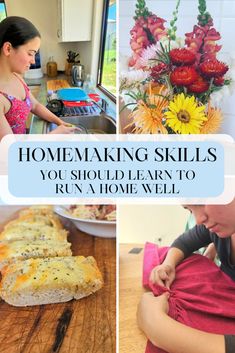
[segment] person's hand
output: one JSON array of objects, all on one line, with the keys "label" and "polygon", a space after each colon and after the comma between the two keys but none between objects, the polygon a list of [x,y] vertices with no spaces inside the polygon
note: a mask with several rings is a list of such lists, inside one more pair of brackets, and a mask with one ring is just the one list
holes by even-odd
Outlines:
[{"label": "person's hand", "polygon": [[68,127],[76,127],[76,125],[69,123],[65,123],[67,122],[62,121],[60,125],[62,125]]},{"label": "person's hand", "polygon": [[59,125],[57,128],[51,131],[51,134],[73,134],[77,131],[80,131],[80,129],[79,129],[74,126],[70,127],[63,125]]},{"label": "person's hand", "polygon": [[64,125],[62,126],[71,127],[76,127],[76,125],[72,124],[62,120],[63,119],[57,118],[56,119],[54,122],[59,126]]},{"label": "person's hand", "polygon": [[209,259],[213,261],[214,261],[217,253],[214,243],[212,243],[208,245],[204,253],[202,254],[205,256]]},{"label": "person's hand", "polygon": [[157,321],[155,320],[160,320],[161,315],[167,315],[169,310],[169,306],[168,301],[169,297],[169,293],[167,292],[157,297],[156,297],[150,292],[148,292],[143,294],[138,306],[137,311],[137,322],[139,327],[145,332],[148,330],[148,326],[152,324],[155,321],[157,325]]},{"label": "person's hand", "polygon": [[155,267],[151,272],[150,276],[150,280],[152,283],[160,285],[169,289],[171,285],[175,278],[175,267],[167,264],[162,263],[162,264]]},{"label": "person's hand", "polygon": [[63,125],[68,126],[72,126],[72,124],[66,122],[59,118],[55,118],[57,119],[54,121],[58,126]]}]

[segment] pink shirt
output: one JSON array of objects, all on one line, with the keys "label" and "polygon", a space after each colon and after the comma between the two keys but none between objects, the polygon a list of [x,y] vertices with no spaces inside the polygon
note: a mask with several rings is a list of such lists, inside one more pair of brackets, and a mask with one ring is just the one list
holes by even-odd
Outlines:
[{"label": "pink shirt", "polygon": [[[193,328],[212,333],[227,335],[235,335],[235,283],[232,279],[210,260],[204,256],[194,254],[184,259],[176,268],[176,279],[172,284],[170,290],[155,284],[149,282],[149,277],[152,269],[157,265],[163,262],[169,248],[158,248],[156,244],[146,243],[144,255],[143,278],[143,285],[152,291],[155,296],[160,295],[167,291],[170,293],[169,304],[169,310],[168,315],[177,321]],[[155,346],[149,340],[145,353],[165,353],[167,352]],[[157,321],[156,325],[161,324]]]},{"label": "pink shirt", "polygon": [[11,104],[11,106],[9,110],[5,115],[6,118],[14,134],[25,134],[26,132],[26,121],[32,107],[32,103],[29,96],[29,89],[25,83],[16,76],[20,81],[23,85],[25,90],[25,99],[21,100],[15,97],[1,91],[0,90],[0,94],[1,94],[9,100]]}]

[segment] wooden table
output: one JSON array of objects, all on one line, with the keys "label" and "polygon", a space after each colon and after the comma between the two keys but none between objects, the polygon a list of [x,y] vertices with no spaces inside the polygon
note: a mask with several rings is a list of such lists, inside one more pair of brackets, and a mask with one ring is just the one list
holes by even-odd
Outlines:
[{"label": "wooden table", "polygon": [[96,293],[86,298],[75,300],[65,303],[35,306],[21,308],[11,306],[0,300],[0,353],[7,353],[116,353],[116,347],[116,248],[116,240],[94,237],[78,231],[70,222],[66,222],[65,227],[71,232],[68,240],[72,242],[72,250],[74,255],[94,256],[103,275],[105,284],[103,288]]},{"label": "wooden table", "polygon": [[[144,290],[141,285],[142,281],[143,248],[143,245],[131,244],[120,244],[119,249],[120,256],[119,271],[119,353],[145,353],[146,339],[143,333],[137,328],[136,317],[137,305]],[[142,249],[139,254],[131,253],[129,252],[134,248]]]}]

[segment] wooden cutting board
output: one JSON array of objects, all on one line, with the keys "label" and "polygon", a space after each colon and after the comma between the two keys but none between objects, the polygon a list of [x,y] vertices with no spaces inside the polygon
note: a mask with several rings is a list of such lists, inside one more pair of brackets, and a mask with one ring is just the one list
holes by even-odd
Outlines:
[{"label": "wooden cutting board", "polygon": [[59,79],[55,80],[51,80],[47,81],[47,90],[51,90],[55,91],[63,88],[69,88],[70,86],[70,85],[67,80],[63,79]]},{"label": "wooden cutting board", "polygon": [[70,232],[69,240],[72,244],[73,255],[94,256],[103,276],[105,284],[101,290],[89,297],[64,303],[35,306],[21,308],[11,306],[0,300],[0,353],[7,353],[116,353],[116,347],[116,267],[116,240],[94,237],[78,231],[70,222],[66,222],[65,226]]}]

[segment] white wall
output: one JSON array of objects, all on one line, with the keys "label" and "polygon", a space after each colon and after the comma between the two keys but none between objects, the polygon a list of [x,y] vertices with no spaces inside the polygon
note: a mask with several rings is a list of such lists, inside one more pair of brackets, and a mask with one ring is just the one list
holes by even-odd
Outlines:
[{"label": "white wall", "polygon": [[[235,0],[207,0],[207,8],[214,20],[214,26],[220,33],[223,39],[219,42],[223,45],[221,52],[221,56],[226,59],[232,55],[235,57],[235,41],[233,37],[235,29]],[[130,37],[129,33],[134,24],[133,16],[135,12],[135,0],[119,0],[119,18],[120,24],[119,37],[120,53],[126,55],[130,55],[130,47],[129,45]],[[181,0],[177,24],[177,34],[184,37],[184,33],[192,31],[193,25],[197,23],[198,8],[198,0]],[[235,139],[235,112],[234,108],[235,104],[235,93],[230,97],[228,98],[221,108],[222,108],[224,115],[224,122],[220,132],[231,134]],[[172,13],[175,8],[176,0],[145,0],[149,10],[168,21],[172,19]]]},{"label": "white wall", "polygon": [[118,209],[118,225],[119,243],[137,243],[142,244],[148,241],[157,243],[162,246],[171,244],[174,239],[184,231],[189,214],[190,213],[181,206],[177,205],[172,206],[170,205],[120,205]]},{"label": "white wall", "polygon": [[[92,58],[92,42],[80,42],[62,43],[58,43],[57,38],[57,0],[5,0],[8,16],[20,16],[25,17],[31,21],[38,29],[41,34],[42,39],[41,48],[41,60],[44,73],[46,72],[46,64],[50,56],[53,56],[58,65],[58,70],[64,71],[65,63],[68,50],[72,50],[80,53],[80,62],[85,65],[85,69],[88,74],[91,70]],[[80,16],[82,16],[82,9],[78,16],[78,21]],[[99,0],[102,6],[103,0]],[[97,30],[93,28],[93,33]],[[94,16],[96,15],[94,11]]]}]

